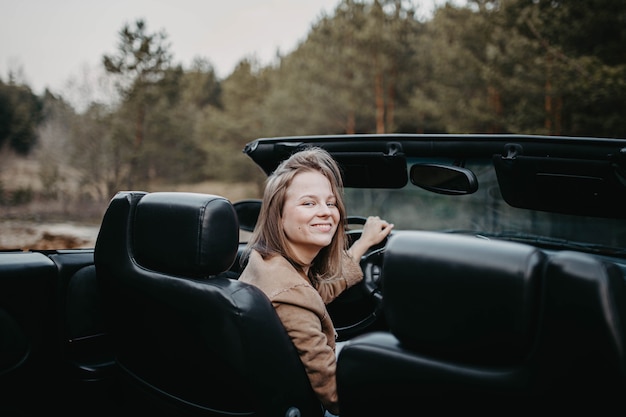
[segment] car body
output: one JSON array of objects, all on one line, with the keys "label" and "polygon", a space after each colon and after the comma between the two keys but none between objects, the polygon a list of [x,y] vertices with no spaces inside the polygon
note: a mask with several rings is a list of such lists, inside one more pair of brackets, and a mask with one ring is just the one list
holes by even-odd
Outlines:
[{"label": "car body", "polygon": [[[626,139],[517,135],[375,134],[259,138],[248,143],[243,151],[268,175],[293,151],[314,145],[328,150],[340,164],[343,174],[350,240],[358,237],[365,218],[375,214],[395,224],[391,237],[362,257],[364,280],[328,306],[340,340],[348,342],[338,357],[338,386],[343,415],[390,415],[417,404],[485,411],[484,404],[501,407],[521,398],[520,407],[533,412],[540,404],[606,407],[624,403],[626,390]],[[2,415],[32,415],[54,409],[75,413],[115,414],[121,405],[115,398],[115,357],[94,260],[94,249],[30,251],[4,251],[0,253],[0,380],[4,397]],[[242,232],[253,231],[261,201],[251,198],[233,203]],[[221,275],[235,281],[241,270],[240,258],[246,242],[238,241],[237,257]]]}]

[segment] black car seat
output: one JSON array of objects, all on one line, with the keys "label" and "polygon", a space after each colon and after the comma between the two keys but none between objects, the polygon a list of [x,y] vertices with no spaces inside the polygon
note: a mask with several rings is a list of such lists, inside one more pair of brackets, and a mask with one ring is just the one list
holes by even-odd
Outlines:
[{"label": "black car seat", "polygon": [[105,214],[95,248],[95,265],[106,308],[107,325],[112,334],[119,377],[117,386],[120,411],[158,416],[322,416],[323,411],[313,392],[296,351],[267,297],[255,287],[219,274],[228,270],[238,253],[238,222],[232,203],[220,196],[191,193],[168,193],[120,192],[112,199]]},{"label": "black car seat", "polygon": [[390,330],[354,338],[343,348],[338,359],[337,378],[342,417],[372,414],[392,415],[406,409],[416,414],[436,414],[525,415],[538,412],[578,413],[589,411],[606,415],[623,408],[626,395],[626,291],[623,273],[616,265],[586,254],[567,252],[549,254],[531,246],[509,242],[495,242],[475,237],[418,231],[396,233],[388,243],[382,267],[383,308]]},{"label": "black car seat", "polygon": [[523,404],[518,395],[529,392],[533,383],[529,360],[537,334],[540,308],[541,277],[545,261],[544,253],[530,246],[506,242],[497,243],[474,237],[422,231],[398,231],[388,240],[382,267],[383,311],[389,326],[389,332],[376,332],[354,338],[343,347],[338,358],[337,379],[342,417],[373,415],[444,415],[487,414],[510,415]]},{"label": "black car seat", "polygon": [[544,289],[545,305],[538,347],[538,382],[543,396],[559,411],[581,412],[589,409],[595,414],[612,414],[619,409],[623,410],[626,397],[626,284],[622,270],[616,264],[588,254],[570,251],[563,251],[551,255],[546,266]]}]

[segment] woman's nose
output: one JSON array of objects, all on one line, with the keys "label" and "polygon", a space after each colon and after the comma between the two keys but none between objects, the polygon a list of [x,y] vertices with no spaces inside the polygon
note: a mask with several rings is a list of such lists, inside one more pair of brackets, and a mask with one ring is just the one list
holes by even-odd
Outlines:
[{"label": "woman's nose", "polygon": [[320,215],[327,216],[331,214],[331,210],[329,206],[326,204],[321,204],[317,207],[319,207],[318,211],[318,215]]}]

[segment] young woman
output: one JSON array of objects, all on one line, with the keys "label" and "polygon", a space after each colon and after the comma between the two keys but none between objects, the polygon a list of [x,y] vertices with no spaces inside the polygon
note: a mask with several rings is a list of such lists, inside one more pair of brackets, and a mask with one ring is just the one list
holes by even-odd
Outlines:
[{"label": "young woman", "polygon": [[338,166],[329,153],[320,148],[312,147],[295,153],[280,164],[267,180],[258,221],[247,248],[245,269],[239,279],[257,286],[269,297],[299,354],[313,388],[326,410],[333,414],[339,413],[335,374],[336,368],[336,333],[326,306],[345,290],[362,280],[363,276],[359,263],[360,258],[371,246],[379,243],[391,232],[393,225],[377,217],[368,217],[360,237],[348,250],[345,232],[346,211],[343,201],[343,184]]}]

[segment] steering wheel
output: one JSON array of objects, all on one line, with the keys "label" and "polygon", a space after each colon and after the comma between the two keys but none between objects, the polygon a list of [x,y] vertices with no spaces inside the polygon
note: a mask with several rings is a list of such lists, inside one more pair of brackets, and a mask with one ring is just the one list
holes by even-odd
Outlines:
[{"label": "steering wheel", "polygon": [[364,225],[366,222],[367,221],[367,217],[361,216],[348,216],[347,218],[347,222],[348,226],[356,224],[357,225]]},{"label": "steering wheel", "polygon": [[[332,303],[328,305],[329,311],[333,317],[340,340],[347,340],[366,331],[378,322],[382,315],[382,294],[380,287],[383,254],[387,239],[372,247],[361,257],[360,264],[363,274],[363,280],[358,284],[346,290]],[[362,235],[362,226],[367,222],[367,217],[359,216],[348,216],[346,224],[346,235],[350,246]],[[346,305],[351,307],[346,310]],[[338,309],[333,311],[334,307]],[[345,311],[349,311],[346,315]]]},{"label": "steering wheel", "polygon": [[[377,245],[370,247],[367,252],[361,257],[360,264],[364,274],[362,286],[367,295],[373,297],[376,301],[377,305],[382,305],[381,281],[382,261],[385,248],[389,236]],[[361,216],[348,216],[347,220],[348,228],[347,233],[350,245],[361,236],[362,230],[349,228],[350,225],[363,225],[367,222],[367,217]]]}]

